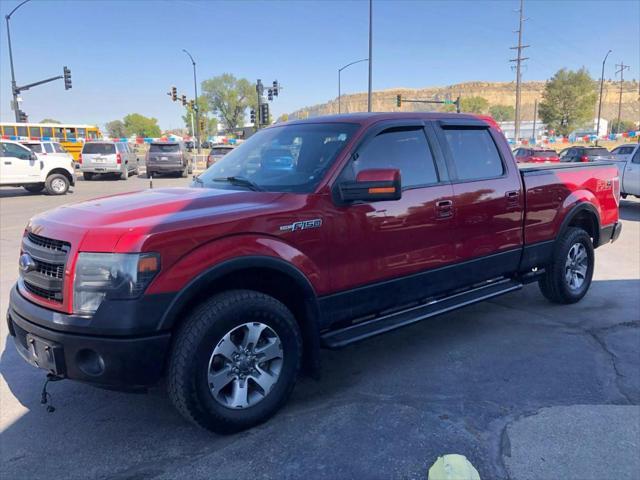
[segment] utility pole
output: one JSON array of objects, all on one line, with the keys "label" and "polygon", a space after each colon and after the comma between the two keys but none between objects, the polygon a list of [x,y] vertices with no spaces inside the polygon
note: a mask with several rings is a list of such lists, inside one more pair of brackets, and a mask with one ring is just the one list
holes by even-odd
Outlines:
[{"label": "utility pole", "polygon": [[535,145],[537,142],[536,128],[537,118],[538,101],[536,98],[534,101],[534,110],[533,129],[533,144]]},{"label": "utility pole", "polygon": [[517,50],[517,55],[515,59],[511,59],[510,62],[516,62],[516,95],[515,118],[515,140],[517,144],[520,135],[521,97],[521,68],[522,62],[528,59],[528,57],[522,57],[522,50],[529,47],[529,45],[522,45],[522,32],[524,19],[523,6],[524,0],[520,0],[519,19],[519,27],[517,31],[518,35],[518,45],[514,47],[510,47],[510,49]]},{"label": "utility pole", "polygon": [[368,59],[368,97],[367,102],[368,108],[368,112],[372,112],[372,0],[369,0],[369,26]]},{"label": "utility pole", "polygon": [[362,62],[368,61],[368,59],[362,59],[347,64],[342,67],[338,69],[338,113],[341,113],[341,72],[348,67],[355,64]]},{"label": "utility pole", "polygon": [[620,76],[620,83],[619,102],[618,115],[617,119],[616,132],[614,133],[619,133],[620,131],[621,114],[622,94],[623,92],[624,70],[631,68],[629,65],[625,65],[622,60],[620,64],[615,65],[620,68],[615,72],[616,76],[619,72]]},{"label": "utility pole", "polygon": [[603,93],[603,89],[604,75],[605,65],[607,58],[612,51],[613,50],[609,50],[603,60],[602,64],[602,68],[600,84],[600,89],[599,100],[598,111],[596,131],[596,136],[597,136],[595,144],[598,145],[598,139],[600,135],[600,122],[601,112]]},{"label": "utility pole", "polygon": [[195,126],[195,130],[191,129],[195,137],[198,155],[201,153],[201,143],[199,121],[198,91],[197,90],[196,65],[196,63],[191,54],[185,49],[183,49],[183,52],[188,55],[192,63],[193,70],[194,86],[194,91],[195,95],[194,102],[195,115],[196,119],[195,120],[196,124]]}]

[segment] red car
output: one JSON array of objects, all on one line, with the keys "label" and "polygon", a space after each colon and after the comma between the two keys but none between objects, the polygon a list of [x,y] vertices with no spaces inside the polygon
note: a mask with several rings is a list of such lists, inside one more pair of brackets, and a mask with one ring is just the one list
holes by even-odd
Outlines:
[{"label": "red car", "polygon": [[513,153],[517,162],[520,163],[556,163],[561,161],[558,154],[555,150],[549,149],[523,148],[525,147],[516,149]]},{"label": "red car", "polygon": [[263,129],[200,175],[189,188],[147,190],[61,207],[34,217],[25,229],[19,262],[20,276],[9,297],[8,328],[23,359],[55,376],[128,391],[154,385],[164,377],[174,406],[190,421],[217,432],[235,432],[268,419],[287,401],[300,371],[318,373],[320,347],[337,348],[538,282],[545,298],[562,305],[577,302],[588,292],[594,269],[594,249],[617,239],[622,228],[618,218],[619,186],[616,166],[603,164],[516,165],[506,140],[494,124],[470,115],[435,113],[362,113],[289,122]]}]

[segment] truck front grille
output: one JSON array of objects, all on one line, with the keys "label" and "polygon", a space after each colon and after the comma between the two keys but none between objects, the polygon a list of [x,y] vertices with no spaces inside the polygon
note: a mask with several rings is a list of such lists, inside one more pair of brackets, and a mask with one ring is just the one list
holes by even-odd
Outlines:
[{"label": "truck front grille", "polygon": [[62,303],[64,296],[64,275],[67,258],[70,250],[70,244],[64,241],[48,238],[29,232],[22,240],[22,252],[31,256],[32,266],[26,270],[20,270],[20,276],[25,289],[33,295],[51,301]]}]

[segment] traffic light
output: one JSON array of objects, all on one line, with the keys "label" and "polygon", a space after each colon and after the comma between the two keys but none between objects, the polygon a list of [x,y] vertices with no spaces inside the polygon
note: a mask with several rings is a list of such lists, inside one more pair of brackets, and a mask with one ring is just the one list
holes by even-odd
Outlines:
[{"label": "traffic light", "polygon": [[273,93],[273,89],[269,88],[268,91],[268,99],[269,101],[273,101],[274,96]]},{"label": "traffic light", "polygon": [[201,118],[199,122],[199,128],[201,136],[202,134],[202,133],[205,129],[205,123],[206,123],[204,118]]},{"label": "traffic light", "polygon": [[186,95],[182,95],[181,98],[182,105],[185,106],[187,105],[187,100]]},{"label": "traffic light", "polygon": [[18,112],[19,119],[19,123],[28,123],[28,116],[24,111],[20,110]]},{"label": "traffic light", "polygon": [[171,98],[173,102],[177,101],[177,88],[174,86],[172,86],[171,89]]},{"label": "traffic light", "polygon": [[190,100],[189,105],[191,109],[195,111],[195,102],[192,98],[192,100]]},{"label": "traffic light", "polygon": [[251,123],[255,125],[256,123],[256,113],[255,109],[252,108],[250,111],[250,119]]},{"label": "traffic light", "polygon": [[263,126],[269,124],[269,103],[265,103],[260,105],[261,110],[260,113],[260,118],[261,116],[260,122]]},{"label": "traffic light", "polygon": [[397,107],[401,107],[402,103],[402,98],[400,94],[398,94],[397,97]]},{"label": "traffic light", "polygon": [[71,73],[70,69],[68,69],[66,65],[63,68],[63,76],[64,80],[65,90],[68,90],[72,88]]},{"label": "traffic light", "polygon": [[274,80],[273,82],[273,86],[272,90],[273,96],[278,96],[279,89],[279,85],[277,81],[278,80]]}]

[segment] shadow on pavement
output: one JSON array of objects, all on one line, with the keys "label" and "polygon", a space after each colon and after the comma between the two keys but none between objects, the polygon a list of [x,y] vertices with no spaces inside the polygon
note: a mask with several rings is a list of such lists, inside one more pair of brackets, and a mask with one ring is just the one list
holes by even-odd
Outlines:
[{"label": "shadow on pavement", "polygon": [[302,477],[319,478],[423,478],[429,465],[439,454],[456,452],[466,455],[485,478],[506,478],[500,459],[501,437],[505,425],[519,417],[552,405],[640,403],[640,360],[638,350],[640,318],[640,280],[595,281],[589,294],[577,305],[561,306],[548,304],[533,285],[490,302],[479,304],[337,351],[323,351],[322,380],[301,379],[288,406],[272,420],[249,431],[228,437],[214,435],[188,424],[174,410],[161,387],[146,395],[122,394],[67,381],[49,384],[56,412],[49,414],[39,404],[45,373],[27,365],[17,354],[10,337],[0,360],[0,371],[15,401],[3,401],[3,416],[17,417],[2,434],[2,478],[245,478],[252,475],[264,478]]}]

